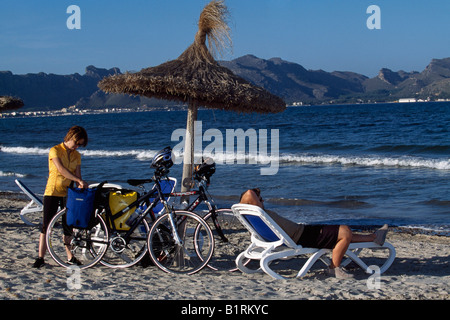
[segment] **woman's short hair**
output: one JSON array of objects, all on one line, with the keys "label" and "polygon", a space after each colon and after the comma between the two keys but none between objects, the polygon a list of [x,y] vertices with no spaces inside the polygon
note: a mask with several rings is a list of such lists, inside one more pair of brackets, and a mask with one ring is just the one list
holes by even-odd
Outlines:
[{"label": "woman's short hair", "polygon": [[84,140],[83,144],[82,145],[84,148],[87,144],[88,142],[88,136],[86,130],[82,127],[78,126],[74,126],[70,128],[64,139],[65,142],[67,142],[73,139],[74,141],[78,143],[79,141]]}]

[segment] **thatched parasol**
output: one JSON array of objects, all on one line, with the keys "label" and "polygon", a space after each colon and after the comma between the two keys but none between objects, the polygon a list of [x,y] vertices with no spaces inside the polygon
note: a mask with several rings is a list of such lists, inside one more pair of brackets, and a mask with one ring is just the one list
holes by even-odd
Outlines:
[{"label": "thatched parasol", "polygon": [[[187,134],[184,155],[183,180],[192,176],[194,125],[197,115],[197,108],[201,106],[218,109],[249,113],[253,112],[262,113],[272,113],[284,111],[287,106],[282,99],[260,88],[237,76],[230,70],[218,64],[211,54],[210,50],[220,50],[230,39],[228,26],[226,22],[228,11],[223,1],[212,0],[202,11],[199,21],[199,29],[195,37],[194,43],[176,59],[157,66],[144,69],[136,73],[129,73],[107,77],[99,83],[99,88],[108,93],[124,93],[189,103],[187,126]],[[210,49],[206,45],[206,38]],[[188,190],[185,186],[181,189]]]}]

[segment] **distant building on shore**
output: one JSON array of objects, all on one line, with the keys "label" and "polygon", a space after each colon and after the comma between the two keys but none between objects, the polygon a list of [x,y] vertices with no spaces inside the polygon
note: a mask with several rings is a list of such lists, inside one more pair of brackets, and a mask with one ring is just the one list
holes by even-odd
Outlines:
[{"label": "distant building on shore", "polygon": [[402,98],[404,99],[399,99],[399,103],[409,103],[416,102],[418,101],[414,98]]}]

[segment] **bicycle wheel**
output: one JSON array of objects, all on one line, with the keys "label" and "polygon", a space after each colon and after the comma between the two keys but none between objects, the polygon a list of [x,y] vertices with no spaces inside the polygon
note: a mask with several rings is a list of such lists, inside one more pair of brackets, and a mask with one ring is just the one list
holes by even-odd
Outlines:
[{"label": "bicycle wheel", "polygon": [[63,209],[52,219],[47,229],[46,240],[47,249],[54,260],[61,266],[68,268],[75,264],[68,262],[69,255],[77,258],[83,264],[78,266],[81,270],[93,266],[102,259],[108,247],[108,240],[109,236],[106,224],[102,218],[96,214],[92,229],[79,229],[67,226],[65,222],[66,216],[66,209]]},{"label": "bicycle wheel", "polygon": [[[248,231],[241,223],[237,217],[233,213],[231,209],[219,209],[215,211],[215,220],[212,212],[207,213],[204,218],[212,230],[215,241],[214,255],[208,265],[208,267],[214,270],[223,270],[234,271],[238,270],[235,261],[238,255],[244,251],[251,243],[250,233]],[[223,236],[219,233],[223,232]]]},{"label": "bicycle wheel", "polygon": [[[214,249],[214,238],[211,230],[205,221],[200,217],[194,213],[186,211],[175,211],[172,213],[167,213],[158,218],[151,228],[148,238],[148,247],[151,259],[159,268],[168,273],[181,274],[192,274],[198,272],[206,266],[212,257]],[[171,220],[171,214],[173,216],[174,228]],[[177,241],[176,236],[177,234],[181,241]]]},{"label": "bicycle wheel", "polygon": [[147,236],[150,228],[146,220],[144,218],[130,235],[126,238],[127,231],[116,232],[111,235],[108,249],[100,262],[102,264],[111,268],[124,268],[132,266],[136,264],[144,257],[147,252]]}]

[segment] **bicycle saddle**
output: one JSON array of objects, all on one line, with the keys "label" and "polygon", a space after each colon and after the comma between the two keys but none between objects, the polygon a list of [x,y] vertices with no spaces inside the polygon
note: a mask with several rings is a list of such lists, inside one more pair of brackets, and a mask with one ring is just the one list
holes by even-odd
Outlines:
[{"label": "bicycle saddle", "polygon": [[151,179],[130,179],[126,181],[128,182],[127,183],[133,186],[137,186],[141,185],[145,183],[149,183],[154,181]]}]

